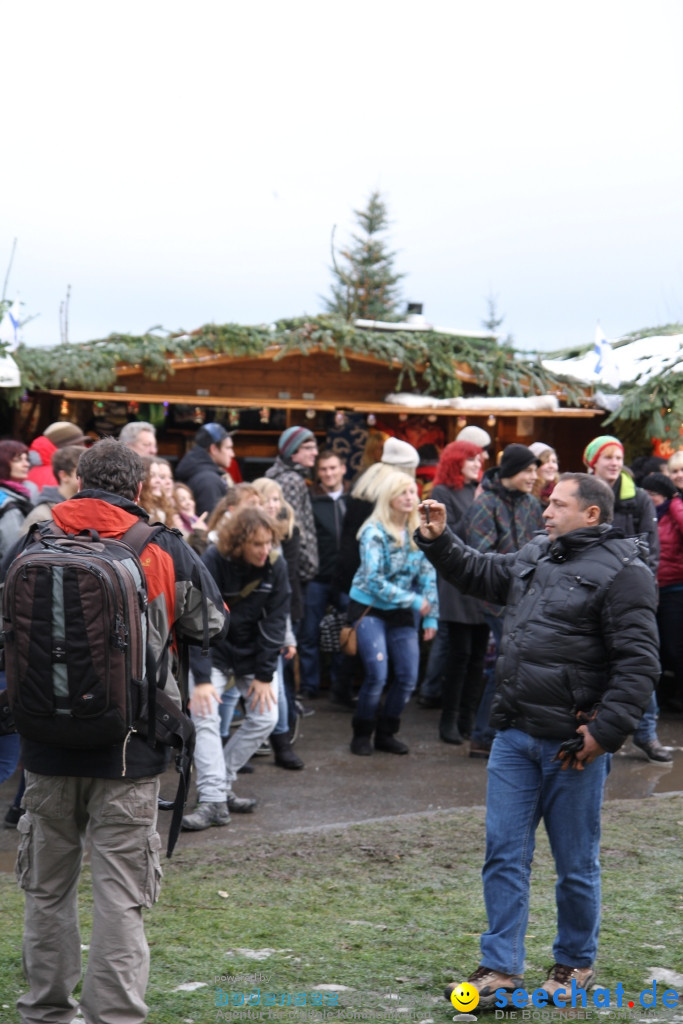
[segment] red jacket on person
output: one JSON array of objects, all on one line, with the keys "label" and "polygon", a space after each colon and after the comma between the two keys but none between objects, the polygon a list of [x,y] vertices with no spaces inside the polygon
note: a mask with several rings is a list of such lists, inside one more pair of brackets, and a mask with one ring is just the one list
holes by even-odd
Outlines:
[{"label": "red jacket on person", "polygon": [[36,457],[40,458],[40,463],[31,466],[28,476],[28,480],[34,483],[40,491],[46,486],[55,486],[60,482],[56,480],[52,469],[51,460],[53,455],[57,450],[57,446],[44,435],[40,435],[32,441],[29,451],[32,464]]},{"label": "red jacket on person", "polygon": [[658,519],[658,527],[660,546],[660,557],[657,575],[657,582],[660,587],[670,586],[674,584],[683,584],[683,499],[676,494],[669,502],[668,507]]}]

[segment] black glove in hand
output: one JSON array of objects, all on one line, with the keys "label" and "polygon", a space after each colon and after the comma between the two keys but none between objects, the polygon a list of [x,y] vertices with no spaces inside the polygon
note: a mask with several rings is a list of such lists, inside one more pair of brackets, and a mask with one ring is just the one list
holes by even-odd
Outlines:
[{"label": "black glove in hand", "polygon": [[560,746],[553,760],[555,761],[559,760],[563,762],[560,770],[566,770],[570,768],[574,768],[578,770],[583,770],[584,766],[582,762],[576,758],[576,753],[584,748],[584,736],[581,734],[563,742]]}]

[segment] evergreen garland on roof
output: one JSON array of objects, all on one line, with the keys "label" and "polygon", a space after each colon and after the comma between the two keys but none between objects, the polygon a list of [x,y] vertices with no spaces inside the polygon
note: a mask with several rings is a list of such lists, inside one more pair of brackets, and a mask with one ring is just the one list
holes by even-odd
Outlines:
[{"label": "evergreen garland on roof", "polygon": [[166,333],[157,328],[141,336],[114,334],[104,339],[78,344],[69,343],[43,349],[20,345],[15,353],[25,389],[109,390],[116,381],[116,369],[125,366],[134,367],[153,380],[163,380],[175,372],[171,360],[201,358],[202,353],[237,357],[271,355],[275,361],[294,353],[309,355],[315,351],[325,351],[338,358],[341,371],[349,371],[348,355],[369,355],[395,366],[398,372],[396,391],[411,389],[418,393],[420,375],[422,393],[445,398],[463,394],[457,365],[470,371],[488,396],[520,396],[562,391],[570,405],[578,405],[583,389],[569,378],[545,371],[539,354],[526,356],[492,338],[476,339],[430,331],[380,331],[361,329],[342,319],[325,315],[311,318],[282,319],[271,325],[208,324],[190,333]]},{"label": "evergreen garland on roof", "polygon": [[[680,353],[676,353],[662,367],[659,373],[641,382],[639,375],[634,381],[622,384],[618,390],[622,398],[621,404],[605,421],[605,425],[640,421],[640,432],[648,441],[655,438],[670,440],[675,449],[682,445],[681,429],[683,425],[683,374],[680,370],[681,360]],[[683,334],[683,324],[673,324],[663,328],[655,328],[627,336],[628,341],[649,337]]]},{"label": "evergreen garland on roof", "polygon": [[[603,427],[619,424],[620,436],[628,428],[629,436],[637,440],[641,447],[647,448],[653,438],[670,439],[675,448],[683,439],[679,434],[683,425],[683,373],[675,368],[681,364],[680,354],[675,354],[657,375],[643,381],[638,376],[632,381],[622,383],[617,389],[602,387],[605,392],[616,391],[622,398],[621,405],[604,420]],[[683,334],[683,324],[676,322],[670,324],[640,329],[626,334],[612,344],[614,351],[643,338],[671,336]],[[593,349],[592,343],[548,353],[544,356],[549,360],[579,358]]]}]

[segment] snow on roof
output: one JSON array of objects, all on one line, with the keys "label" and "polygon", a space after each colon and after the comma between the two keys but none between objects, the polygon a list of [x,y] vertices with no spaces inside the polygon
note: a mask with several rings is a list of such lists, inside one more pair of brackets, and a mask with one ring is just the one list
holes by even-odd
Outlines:
[{"label": "snow on roof", "polygon": [[391,332],[404,331],[422,332],[426,331],[460,337],[476,339],[499,339],[500,335],[492,331],[460,330],[435,326],[428,322],[425,317],[420,314],[410,314],[404,321],[392,322],[364,319],[356,319],[353,325],[361,329],[366,329]]},{"label": "snow on roof", "polygon": [[[558,360],[542,360],[543,366],[552,373],[569,375],[586,384],[610,384],[616,387],[615,378],[621,384],[637,382],[642,383],[663,372],[683,372],[683,334],[646,337],[616,347],[610,346],[609,358],[593,349],[578,358]],[[599,372],[595,370],[603,359]]]},{"label": "snow on roof", "polygon": [[474,410],[494,412],[517,411],[557,412],[561,405],[555,395],[546,395],[523,397],[477,397],[438,398],[428,395],[417,395],[410,393],[393,393],[385,396],[384,402],[418,408],[447,408],[463,410]]}]

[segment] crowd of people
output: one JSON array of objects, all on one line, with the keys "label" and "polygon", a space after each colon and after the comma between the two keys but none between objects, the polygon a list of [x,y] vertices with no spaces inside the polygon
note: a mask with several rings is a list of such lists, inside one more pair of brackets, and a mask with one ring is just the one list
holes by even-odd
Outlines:
[{"label": "crowd of people", "polygon": [[[130,422],[116,440],[96,442],[133,452],[129,471],[140,485],[124,487],[123,499],[172,531],[177,567],[181,548],[202,567],[201,586],[229,609],[229,623],[209,649],[191,648],[188,705],[196,726],[196,806],[181,819],[186,831],[228,825],[232,814],[253,813],[256,801],[233,791],[240,775],[249,775],[253,756],[271,751],[279,768],[301,771],[306,751],[293,749],[298,719],[313,712],[322,695],[351,713],[350,755],[409,754],[399,735],[404,708],[415,693],[420,707],[441,709],[436,742],[468,746],[468,756],[489,761],[490,815],[486,877],[489,930],[482,940],[482,965],[470,979],[485,1000],[497,989],[513,990],[521,976],[524,949],[510,935],[525,929],[523,898],[518,919],[501,919],[500,909],[525,892],[531,856],[509,889],[510,857],[492,838],[505,818],[505,842],[545,816],[562,878],[576,868],[576,860],[559,854],[566,817],[555,826],[548,803],[557,796],[557,779],[525,821],[512,820],[510,787],[530,755],[516,735],[541,737],[544,750],[567,738],[567,697],[587,745],[578,760],[586,771],[601,752],[616,750],[628,734],[649,762],[667,764],[673,757],[657,738],[658,700],[674,711],[683,711],[683,451],[666,460],[642,459],[629,470],[624,465],[624,446],[612,435],[597,436],[575,458],[586,472],[561,475],[556,452],[546,442],[507,445],[492,465],[490,436],[482,428],[467,426],[440,451],[430,491],[421,495],[416,480],[419,452],[400,437],[387,437],[379,460],[351,481],[344,460],[332,447],[319,449],[316,435],[305,426],[291,426],[280,435],[275,460],[263,477],[246,483],[233,475],[236,438],[217,421],[203,425],[177,466],[158,454],[155,427],[150,423]],[[620,586],[641,584],[645,572],[653,622],[649,659],[661,658],[662,672],[651,691],[642,683],[628,713],[595,676],[598,655],[581,623],[590,618],[597,592],[586,573],[555,579],[546,605],[530,599],[541,558],[540,537],[553,541],[552,560],[603,561],[607,577],[614,561],[610,546],[637,570],[619,576]],[[53,423],[29,446],[14,440],[0,441],[0,560],[6,563],[35,523],[66,517],[84,485],[83,454],[90,442],[74,423]],[[580,849],[588,876],[580,893],[568,885],[563,913],[579,899],[592,903],[584,922],[562,918],[550,993],[571,976],[588,983],[597,939],[595,841]],[[565,620],[586,652],[577,680],[563,676],[552,648]],[[580,811],[599,815],[606,762],[586,772]],[[13,774],[21,758],[18,737],[0,737],[0,782]],[[23,778],[4,824],[15,828],[34,797],[26,800]],[[532,652],[520,645],[522,607],[528,599],[528,622],[537,623]],[[596,737],[586,732],[588,703],[600,707]],[[332,622],[332,651],[320,650],[322,621]],[[106,472],[95,459],[90,474],[106,492]],[[34,753],[27,777],[30,792],[42,762]],[[544,709],[539,672],[555,694]],[[44,999],[50,984],[42,978],[30,998]],[[608,595],[620,614],[624,609],[616,583]],[[567,503],[576,512],[568,530],[561,526]],[[523,698],[517,693],[519,671],[524,675]],[[76,500],[80,523],[87,506]],[[581,538],[573,549],[563,538]]]},{"label": "crowd of people", "polygon": [[[261,582],[253,590],[269,589],[269,608],[257,613],[265,619],[275,605],[286,611],[269,634],[263,621],[251,641],[229,639],[212,664],[194,665],[190,681],[212,686],[191,695],[201,737],[209,719],[227,764],[235,749],[249,751],[220,784],[226,800],[215,800],[216,788],[200,789],[200,803],[221,804],[217,812],[186,816],[185,825],[228,823],[228,808],[250,812],[255,804],[232,795],[230,774],[249,771],[250,746],[227,742],[239,721],[243,740],[252,730],[252,687],[246,699],[236,680],[252,677],[242,662],[241,646],[268,656],[254,677],[275,687],[276,699],[255,702],[270,724],[259,728],[257,748],[272,747],[278,766],[298,770],[305,766],[290,744],[297,720],[321,694],[321,672],[327,677],[329,699],[353,712],[350,752],[367,756],[375,749],[406,753],[409,748],[396,738],[403,709],[417,687],[420,707],[441,709],[438,734],[443,743],[469,743],[469,757],[488,759],[495,731],[489,722],[504,606],[465,595],[426,564],[413,542],[419,497],[415,479],[420,454],[399,437],[386,438],[379,460],[351,481],[343,458],[332,449],[319,450],[316,437],[306,426],[290,426],[279,438],[277,455],[265,476],[247,484],[234,482],[235,437],[220,423],[211,421],[197,431],[192,448],[176,465],[158,454],[155,426],[138,420],[123,426],[118,439],[141,457],[145,471],[139,503],[151,519],[177,530],[210,568],[237,620],[252,618],[236,608],[245,598],[227,575],[254,577],[272,565],[282,593]],[[446,506],[449,527],[479,552],[518,552],[544,525],[542,516],[560,474],[556,452],[545,442],[507,445],[495,466],[487,466],[492,438],[481,427],[467,426],[439,454],[430,495]],[[675,627],[683,602],[683,451],[668,459],[640,459],[629,472],[623,465],[623,444],[615,437],[594,438],[583,454],[584,468],[615,490],[615,527],[648,545],[646,559],[659,584],[658,620],[663,672],[658,690],[660,701],[672,710],[683,710],[682,632]],[[34,523],[50,518],[55,505],[77,493],[77,461],[89,441],[77,425],[62,420],[52,424],[28,446],[14,440],[0,441],[0,559]],[[272,533],[263,567],[244,555],[256,541],[237,530],[238,547],[225,539],[236,515],[255,526],[244,510],[257,506],[265,513]],[[355,626],[356,652],[320,650],[320,624],[329,611]],[[672,757],[656,738],[657,695],[653,695],[633,739],[650,761],[666,764]],[[4,777],[17,761],[16,739],[2,742],[13,749],[2,761]],[[21,787],[4,823],[12,826],[20,815]],[[258,538],[267,529],[259,519]]]}]

